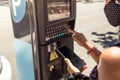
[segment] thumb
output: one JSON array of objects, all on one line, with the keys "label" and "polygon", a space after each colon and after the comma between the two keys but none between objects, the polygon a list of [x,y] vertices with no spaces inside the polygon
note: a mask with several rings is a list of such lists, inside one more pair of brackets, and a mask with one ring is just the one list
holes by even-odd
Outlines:
[{"label": "thumb", "polygon": [[64,61],[66,62],[67,66],[68,66],[72,65],[71,61],[67,58],[65,58]]}]

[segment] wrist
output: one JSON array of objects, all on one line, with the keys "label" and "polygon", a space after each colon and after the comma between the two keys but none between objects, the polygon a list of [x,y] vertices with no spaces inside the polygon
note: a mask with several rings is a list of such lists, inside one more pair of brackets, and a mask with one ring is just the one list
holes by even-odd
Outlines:
[{"label": "wrist", "polygon": [[94,47],[91,43],[87,42],[86,43],[84,46],[84,48],[88,51],[89,51]]}]

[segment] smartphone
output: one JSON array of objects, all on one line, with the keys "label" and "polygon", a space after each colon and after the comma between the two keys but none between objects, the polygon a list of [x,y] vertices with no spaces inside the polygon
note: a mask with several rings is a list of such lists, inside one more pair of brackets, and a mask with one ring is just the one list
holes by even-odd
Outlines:
[{"label": "smartphone", "polygon": [[69,48],[67,46],[63,46],[58,48],[57,47],[57,52],[65,58],[71,59],[70,60],[74,66],[78,68],[79,69],[80,69],[87,64],[75,53]]}]

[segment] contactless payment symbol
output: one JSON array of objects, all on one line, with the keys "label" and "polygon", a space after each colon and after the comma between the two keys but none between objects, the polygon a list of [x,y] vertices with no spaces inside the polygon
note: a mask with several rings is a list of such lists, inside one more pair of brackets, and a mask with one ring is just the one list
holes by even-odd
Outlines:
[{"label": "contactless payment symbol", "polygon": [[12,16],[12,18],[15,23],[19,23],[24,17],[25,16],[26,4],[26,0],[10,0],[10,5]]}]

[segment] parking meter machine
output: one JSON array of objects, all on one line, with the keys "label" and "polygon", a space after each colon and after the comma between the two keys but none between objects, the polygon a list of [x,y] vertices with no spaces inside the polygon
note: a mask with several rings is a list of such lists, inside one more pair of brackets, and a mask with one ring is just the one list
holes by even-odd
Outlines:
[{"label": "parking meter machine", "polygon": [[[29,41],[26,42],[31,43],[32,47],[31,49],[32,49],[31,53],[33,54],[32,56],[34,68],[35,79],[38,80],[56,80],[65,79],[65,76],[66,78],[68,72],[67,71],[66,65],[62,57],[56,51],[58,47],[65,45],[71,49],[72,51],[73,49],[73,41],[71,37],[73,35],[67,32],[68,28],[73,29],[74,29],[75,24],[76,12],[76,0],[17,0],[11,0],[11,3],[15,3],[10,5],[12,5],[11,7],[13,26],[14,33],[17,39],[26,40],[24,41],[28,40]],[[28,36],[32,36],[30,38],[30,42],[28,39]],[[17,28],[19,27],[20,29]]]}]

